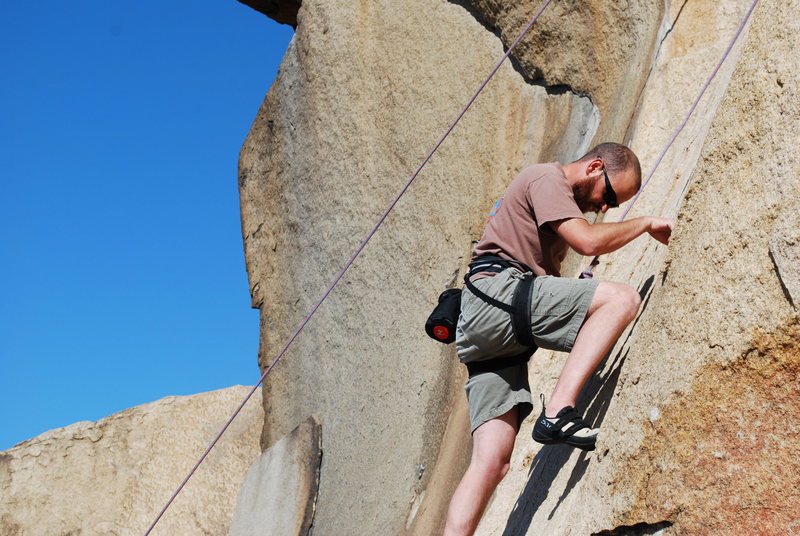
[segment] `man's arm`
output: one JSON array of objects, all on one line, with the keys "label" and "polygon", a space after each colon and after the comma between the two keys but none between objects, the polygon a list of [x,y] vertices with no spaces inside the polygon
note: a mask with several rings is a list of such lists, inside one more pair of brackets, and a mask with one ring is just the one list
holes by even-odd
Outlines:
[{"label": "man's arm", "polygon": [[668,244],[674,224],[674,220],[665,218],[649,217],[641,217],[617,223],[602,223],[590,224],[582,218],[571,218],[549,223],[554,231],[560,236],[579,254],[587,256],[596,256],[612,252],[622,247],[642,234],[648,233],[655,239],[664,244]]}]

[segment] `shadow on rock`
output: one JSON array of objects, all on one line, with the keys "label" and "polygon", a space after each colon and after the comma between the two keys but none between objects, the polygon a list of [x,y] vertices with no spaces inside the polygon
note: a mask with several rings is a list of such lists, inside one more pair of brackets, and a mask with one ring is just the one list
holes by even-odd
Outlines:
[{"label": "shadow on rock", "polygon": [[[526,485],[519,497],[508,519],[502,536],[514,536],[527,533],[535,514],[547,498],[554,481],[575,450],[571,447],[563,445],[542,447],[533,460]],[[637,318],[620,348],[609,365],[609,355],[605,358],[585,387],[577,403],[579,409],[585,407],[585,420],[593,427],[600,427],[610,407],[610,403],[618,382],[624,363],[628,356],[629,350],[627,343],[639,319]],[[569,480],[548,517],[552,518],[557,510],[587,471],[590,461],[589,452],[579,451],[580,453],[573,467]],[[639,317],[649,303],[654,276],[650,276],[638,291],[643,300]]]}]

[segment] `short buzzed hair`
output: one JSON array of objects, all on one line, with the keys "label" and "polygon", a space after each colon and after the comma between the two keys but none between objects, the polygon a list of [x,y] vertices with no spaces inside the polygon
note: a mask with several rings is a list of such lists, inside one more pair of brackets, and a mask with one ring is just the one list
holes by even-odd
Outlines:
[{"label": "short buzzed hair", "polygon": [[604,162],[607,168],[610,173],[623,173],[628,170],[632,170],[635,174],[637,190],[641,188],[642,176],[640,163],[636,155],[627,147],[618,143],[606,142],[598,145],[591,149],[583,156],[575,162],[589,161],[595,158],[600,157]]}]

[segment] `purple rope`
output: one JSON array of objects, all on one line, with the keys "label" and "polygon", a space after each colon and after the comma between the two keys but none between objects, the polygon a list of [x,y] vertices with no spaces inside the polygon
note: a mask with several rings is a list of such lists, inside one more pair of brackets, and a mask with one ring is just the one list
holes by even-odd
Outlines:
[{"label": "purple rope", "polygon": [[[693,114],[697,106],[733,48],[755,8],[759,0],[754,0],[740,23],[738,28],[721,57],[692,104],[688,112],[658,157],[640,188],[631,200],[622,214],[618,221],[620,222],[625,219],[642,192],[645,188],[668,151],[684,128]],[[599,256],[596,256],[587,268],[581,273],[580,278],[592,278],[594,267],[599,264]]]},{"label": "purple rope", "polygon": [[148,536],[175,499],[240,412],[273,368],[282,357],[349,269],[360,254],[422,170],[475,101],[479,95],[514,49],[553,0],[546,0],[528,24],[508,48],[505,53],[468,102],[405,184],[368,234],[361,242],[342,269],[315,304],[261,376],[258,382],[228,420],[162,509],[145,533]]}]

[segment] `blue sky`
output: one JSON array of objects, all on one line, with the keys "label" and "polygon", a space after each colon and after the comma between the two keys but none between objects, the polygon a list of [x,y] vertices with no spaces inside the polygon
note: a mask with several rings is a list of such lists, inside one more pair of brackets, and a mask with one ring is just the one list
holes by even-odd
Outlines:
[{"label": "blue sky", "polygon": [[257,381],[258,311],[251,309],[241,239],[236,171],[238,152],[292,35],[292,30],[233,0],[205,0],[192,3],[106,0],[51,2],[3,2],[0,8],[1,73],[0,166],[2,177],[0,225],[2,295],[0,306],[0,451],[48,430],[84,420],[97,420],[121,410],[170,395],[192,394]]}]

